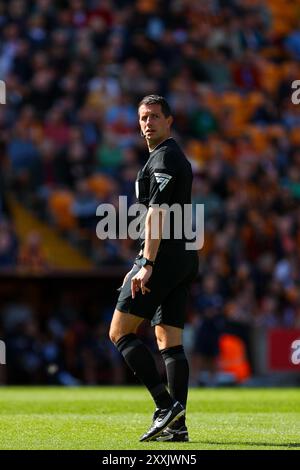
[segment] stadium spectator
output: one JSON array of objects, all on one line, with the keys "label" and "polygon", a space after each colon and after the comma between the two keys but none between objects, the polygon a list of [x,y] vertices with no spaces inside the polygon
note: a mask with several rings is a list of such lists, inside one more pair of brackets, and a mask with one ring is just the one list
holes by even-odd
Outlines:
[{"label": "stadium spectator", "polygon": [[39,233],[31,231],[27,236],[25,240],[23,245],[21,245],[19,254],[18,265],[19,269],[24,270],[41,273],[46,271],[49,267],[42,245],[42,239]]},{"label": "stadium spectator", "polygon": [[3,270],[11,268],[15,268],[17,264],[18,250],[18,241],[17,236],[13,227],[9,222],[0,219],[0,270]]}]

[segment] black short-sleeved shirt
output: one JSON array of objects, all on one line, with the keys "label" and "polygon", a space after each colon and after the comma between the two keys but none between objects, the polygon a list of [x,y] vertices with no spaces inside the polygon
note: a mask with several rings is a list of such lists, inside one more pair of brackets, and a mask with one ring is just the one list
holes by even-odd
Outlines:
[{"label": "black short-sleeved shirt", "polygon": [[[146,285],[151,291],[144,295],[139,291],[133,300],[131,293],[131,281],[140,269],[140,261],[138,256],[130,273],[120,291],[116,309],[124,313],[129,313],[142,318],[150,320],[152,326],[163,324],[179,328],[184,328],[188,292],[191,283],[197,274],[198,268],[198,259],[197,252],[192,250],[188,251],[185,246],[186,242],[184,235],[184,229],[182,239],[175,239],[171,219],[170,228],[170,239],[162,239],[159,248],[151,276]],[[167,204],[171,206],[177,203],[183,209],[185,204],[191,204],[192,172],[190,164],[174,139],[169,138],[157,146],[150,154],[148,161],[138,175],[136,183],[136,192],[139,203],[143,204],[147,209],[154,204],[158,205]],[[140,221],[140,240],[143,249],[146,212]]]},{"label": "black short-sleeved shirt", "polygon": [[[154,150],[150,152],[149,158],[145,165],[138,173],[136,183],[136,195],[139,202],[148,208],[153,205],[158,205],[167,204],[171,206],[178,203],[181,206],[183,214],[185,204],[191,204],[192,178],[193,180],[191,165],[174,139],[170,137],[158,145]],[[174,220],[170,216],[170,240],[162,239],[161,243],[161,247],[165,247],[175,241]],[[146,212],[140,219],[140,242],[143,249],[144,245],[145,225]],[[181,242],[185,242],[184,229],[182,225],[182,235]],[[175,242],[179,242],[178,238]]]}]

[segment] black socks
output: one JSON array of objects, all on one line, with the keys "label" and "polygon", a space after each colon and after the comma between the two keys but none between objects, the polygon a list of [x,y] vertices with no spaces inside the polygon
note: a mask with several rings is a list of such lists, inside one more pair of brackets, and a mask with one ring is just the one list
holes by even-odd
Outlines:
[{"label": "black socks", "polygon": [[155,402],[158,408],[168,408],[172,405],[174,400],[171,397],[163,383],[159,374],[153,357],[150,351],[138,337],[134,334],[129,334],[124,336],[117,341],[116,346],[128,365],[143,384],[147,387]]},{"label": "black socks", "polygon": [[[178,345],[178,346],[167,348],[160,351],[164,360],[166,368],[168,384],[169,389],[171,396],[174,400],[178,401],[186,408],[187,397],[188,393],[189,369],[188,361],[187,361],[184,350],[182,345]],[[185,425],[185,417],[181,417],[176,424],[180,427]]]}]

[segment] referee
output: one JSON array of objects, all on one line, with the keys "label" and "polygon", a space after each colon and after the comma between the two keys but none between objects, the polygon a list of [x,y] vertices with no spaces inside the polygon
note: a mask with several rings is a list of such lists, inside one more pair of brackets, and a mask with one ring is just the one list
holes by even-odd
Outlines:
[{"label": "referee", "polygon": [[[183,210],[184,204],[191,204],[192,173],[191,166],[179,146],[169,133],[173,120],[169,106],[162,96],[150,95],[143,98],[138,107],[141,134],[145,137],[149,151],[149,157],[144,167],[138,173],[136,184],[136,193],[139,202],[146,206],[148,212],[140,225],[141,250],[130,272],[125,276],[114,313],[110,328],[110,338],[140,381],[147,387],[156,405],[152,424],[147,432],[141,437],[140,441],[158,440],[165,441],[188,441],[188,433],[185,421],[185,413],[188,390],[189,367],[182,344],[182,333],[184,328],[186,303],[189,287],[198,270],[198,257],[196,251],[187,251],[185,238],[176,239],[174,235],[175,223],[170,222],[170,235],[167,240],[163,235],[163,220],[166,214],[157,207],[166,203],[169,207],[177,203]],[[158,346],[166,367],[169,391],[168,392],[157,370],[153,356],[136,334],[138,327],[146,318],[154,326]],[[157,234],[151,237],[151,225],[156,217],[159,222]]]}]

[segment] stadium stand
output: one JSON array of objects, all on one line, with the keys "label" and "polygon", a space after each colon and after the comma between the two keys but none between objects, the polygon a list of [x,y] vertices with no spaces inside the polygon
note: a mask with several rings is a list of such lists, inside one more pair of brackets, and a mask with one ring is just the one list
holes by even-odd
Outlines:
[{"label": "stadium stand", "polygon": [[[200,253],[199,281],[194,287],[188,318],[196,328],[212,308],[227,321],[241,323],[247,327],[252,325],[295,327],[300,326],[300,296],[299,292],[300,244],[300,107],[291,103],[292,82],[300,78],[300,4],[286,0],[209,0],[205,2],[160,0],[111,0],[37,1],[13,0],[9,2],[0,1],[0,78],[6,82],[8,103],[0,106],[0,270],[17,269],[25,260],[19,233],[7,200],[8,195],[51,229],[58,230],[79,256],[89,257],[88,264],[100,269],[111,265],[126,269],[135,251],[134,242],[100,242],[95,235],[95,206],[103,201],[115,203],[118,195],[127,195],[133,202],[135,174],[147,158],[145,147],[138,131],[136,106],[141,97],[150,93],[165,94],[174,112],[174,135],[183,146],[192,164],[194,172],[193,202],[205,204],[205,244]],[[80,328],[68,336],[67,357],[71,356],[81,334]],[[83,361],[74,374],[84,382],[87,372]],[[6,301],[1,302],[2,331],[10,335],[5,325]],[[95,358],[99,353],[92,338],[90,343]],[[41,237],[41,250],[47,252],[47,241]],[[100,380],[94,369],[91,382]],[[105,357],[110,361],[119,369],[118,360]],[[36,322],[36,331],[42,331],[41,323]],[[47,335],[54,335],[49,325]],[[89,335],[93,329],[85,325]],[[62,327],[58,319],[57,331]]]}]

